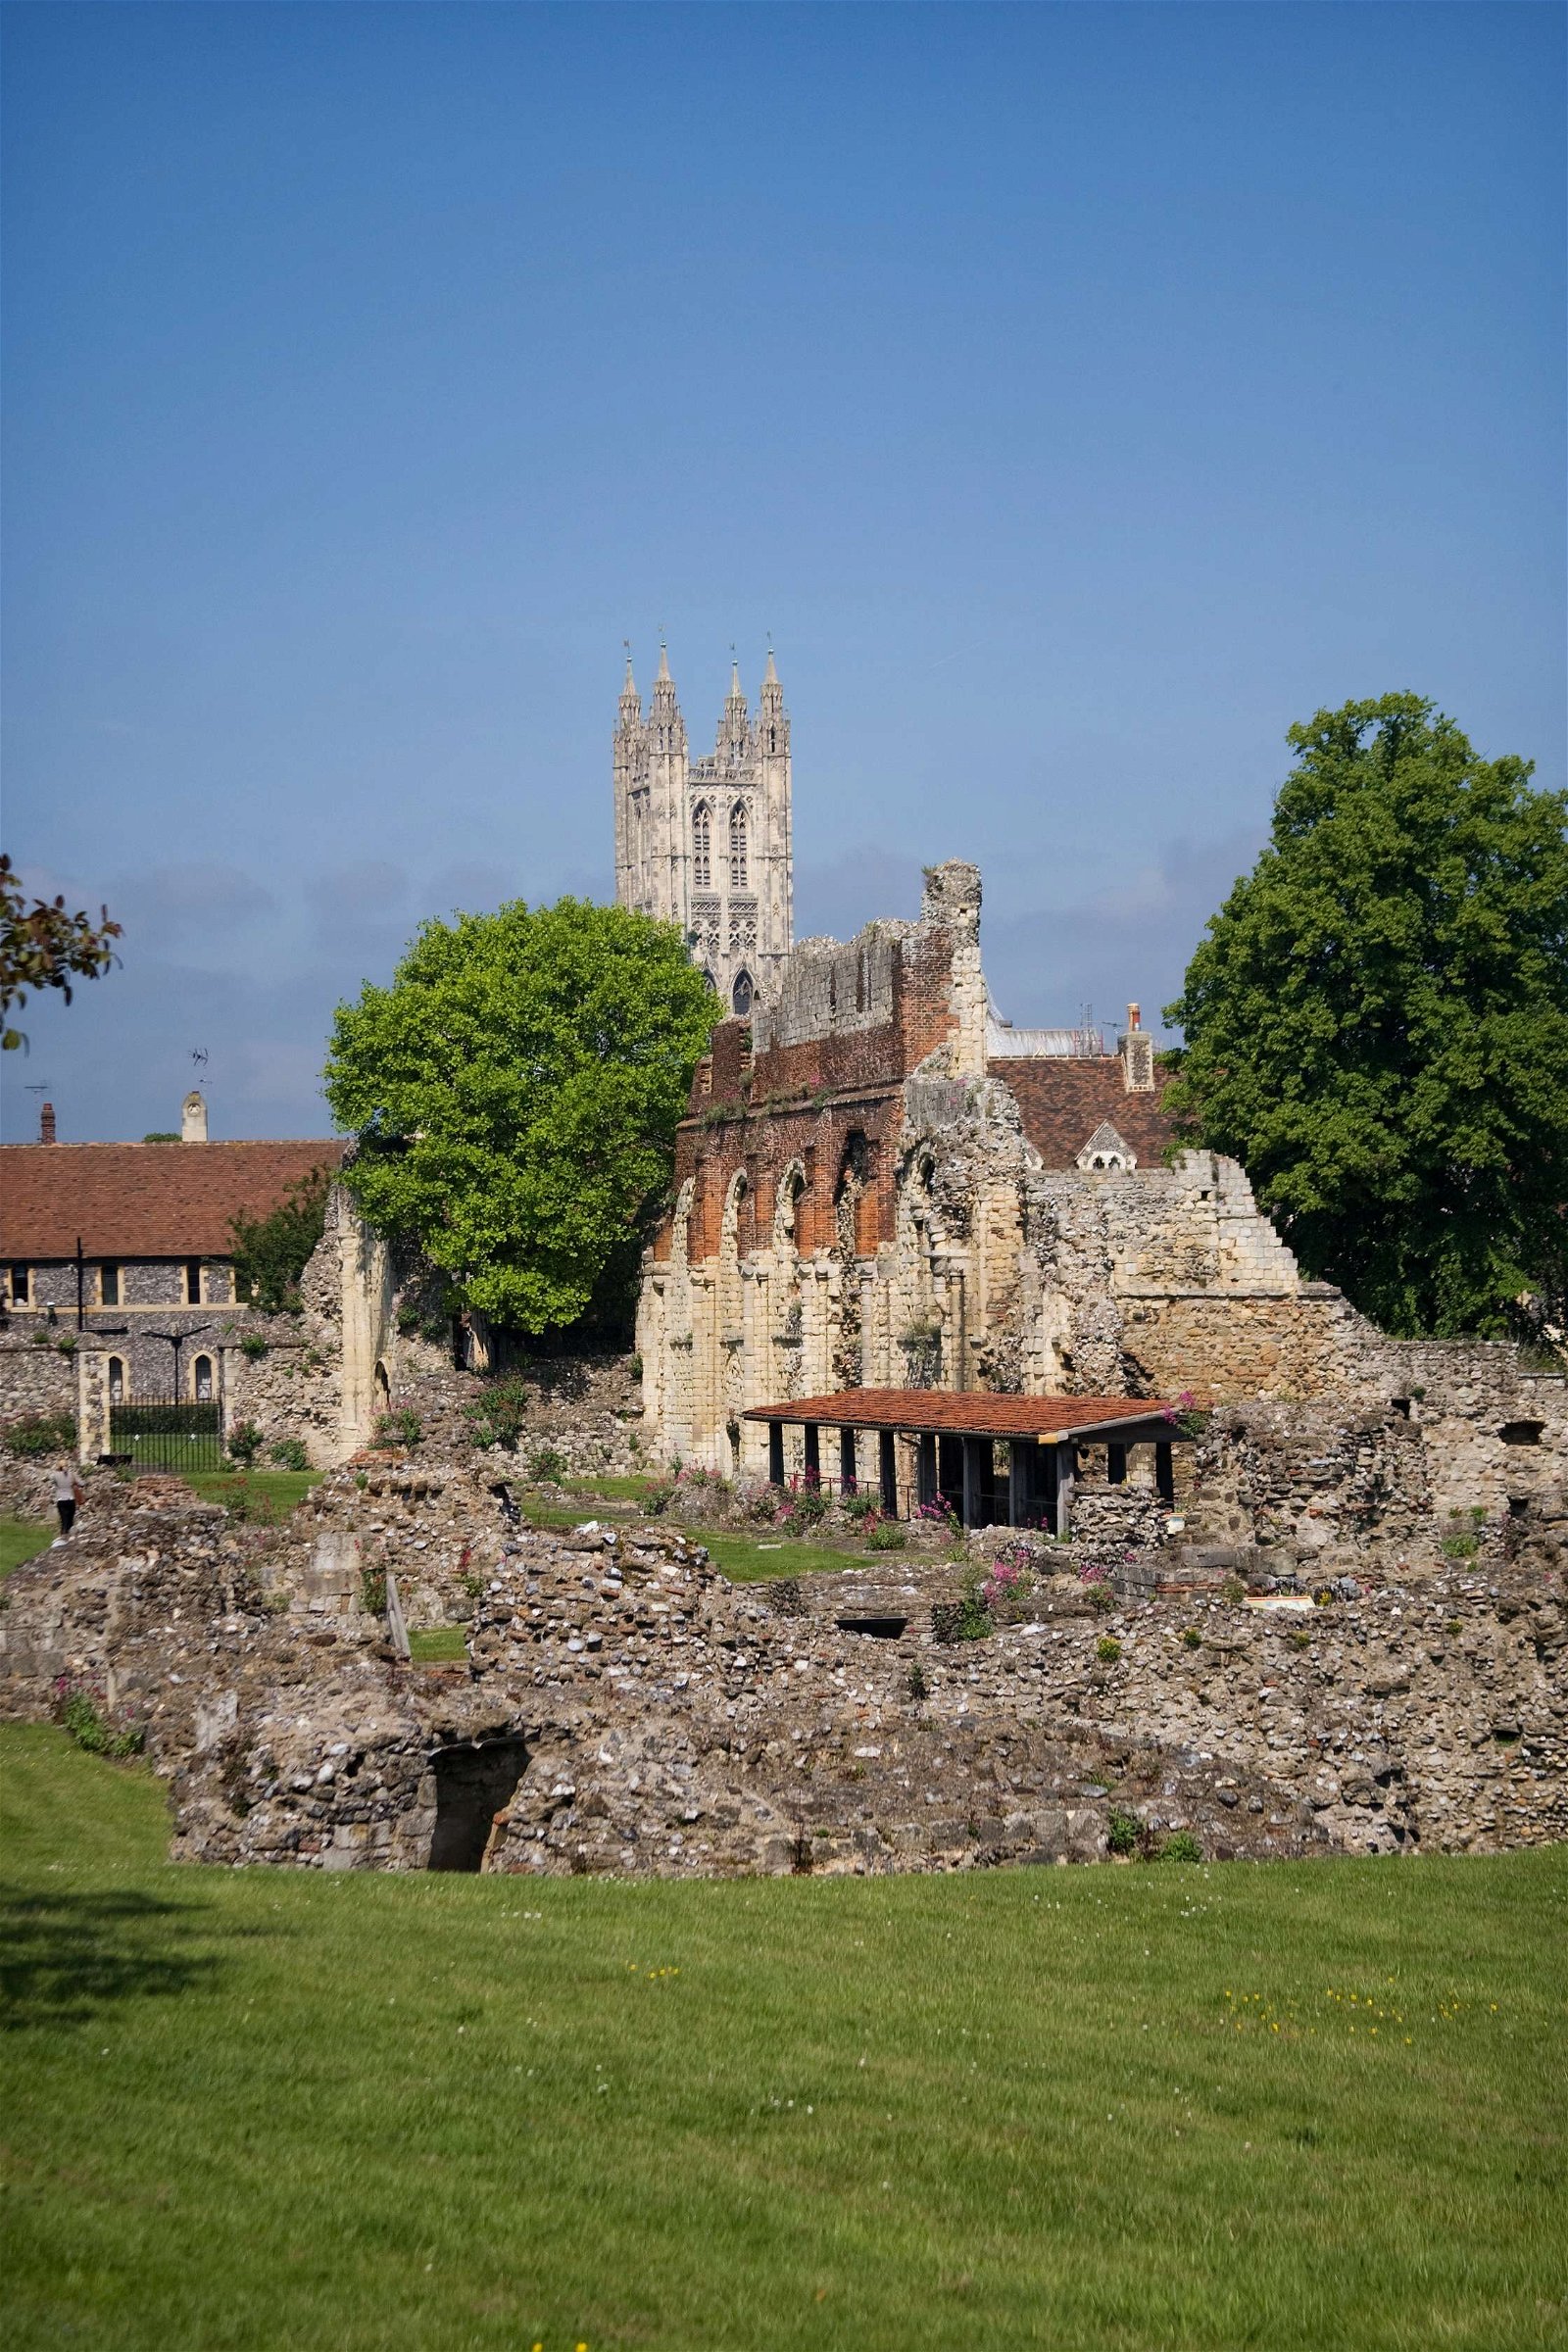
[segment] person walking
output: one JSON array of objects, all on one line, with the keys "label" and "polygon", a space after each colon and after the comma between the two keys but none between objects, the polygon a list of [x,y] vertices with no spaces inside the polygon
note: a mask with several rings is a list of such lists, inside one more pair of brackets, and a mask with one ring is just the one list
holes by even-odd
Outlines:
[{"label": "person walking", "polygon": [[54,1480],[54,1498],[60,1520],[60,1537],[55,1541],[62,1542],[70,1536],[78,1506],[84,1499],[84,1489],[74,1465],[66,1461],[60,1467]]}]

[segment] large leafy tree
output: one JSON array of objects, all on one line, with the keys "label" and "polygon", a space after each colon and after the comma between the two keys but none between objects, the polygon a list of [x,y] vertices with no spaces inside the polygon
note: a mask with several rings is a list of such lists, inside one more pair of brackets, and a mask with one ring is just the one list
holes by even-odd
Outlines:
[{"label": "large leafy tree", "polygon": [[676,1124],[716,1012],[711,991],[690,962],[678,929],[628,911],[568,899],[539,909],[517,901],[491,914],[424,924],[386,989],[366,985],[357,1003],[339,1006],[324,1079],[337,1121],[360,1137],[344,1178],[375,1227],[413,1240],[453,1278],[460,1298],[504,1327],[537,1335],[578,1320],[605,1285],[631,1271],[649,1211],[667,1190]]},{"label": "large leafy tree", "polygon": [[1237,1156],[1307,1271],[1339,1282],[1361,1308],[1395,1334],[1500,1334],[1563,1314],[1568,1175],[1568,795],[1533,789],[1526,760],[1479,759],[1460,729],[1420,697],[1396,694],[1323,712],[1288,733],[1298,760],[1279,791],[1269,844],[1209,924],[1167,1017],[1186,1032],[1172,1102],[1188,1140]]}]

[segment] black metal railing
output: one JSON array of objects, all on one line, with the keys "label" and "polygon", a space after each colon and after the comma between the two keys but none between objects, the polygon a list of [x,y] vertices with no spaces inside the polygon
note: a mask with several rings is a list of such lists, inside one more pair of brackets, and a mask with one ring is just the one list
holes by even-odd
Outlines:
[{"label": "black metal railing", "polygon": [[219,1469],[223,1461],[221,1411],[219,1401],[138,1396],[110,1403],[110,1451],[135,1468],[175,1471]]}]

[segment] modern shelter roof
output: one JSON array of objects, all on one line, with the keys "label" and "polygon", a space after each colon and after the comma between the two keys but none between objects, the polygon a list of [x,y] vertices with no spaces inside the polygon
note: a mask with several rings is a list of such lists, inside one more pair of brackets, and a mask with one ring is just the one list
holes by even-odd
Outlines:
[{"label": "modern shelter roof", "polygon": [[88,1257],[159,1258],[231,1255],[235,1214],[263,1217],[278,1206],[292,1189],[316,1170],[337,1171],[348,1146],[345,1139],[160,1144],[105,1143],[0,1146],[0,1261],[32,1262],[71,1258],[79,1237]]},{"label": "modern shelter roof", "polygon": [[1062,1440],[1102,1436],[1118,1427],[1159,1422],[1171,1438],[1179,1436],[1176,1406],[1164,1400],[1099,1396],[1039,1397],[967,1392],[962,1394],[906,1389],[868,1389],[835,1393],[749,1408],[744,1417],[752,1421],[825,1424],[830,1426],[1001,1439],[1054,1437]]}]

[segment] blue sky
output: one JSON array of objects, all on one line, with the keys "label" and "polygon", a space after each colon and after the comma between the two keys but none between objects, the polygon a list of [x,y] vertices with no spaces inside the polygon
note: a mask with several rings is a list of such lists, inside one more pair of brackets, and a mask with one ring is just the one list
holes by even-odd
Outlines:
[{"label": "blue sky", "polygon": [[1292,720],[1351,697],[1412,687],[1453,712],[1485,753],[1519,752],[1565,780],[1563,13],[1553,6],[6,7],[5,844],[40,885],[110,905],[126,925],[122,967],[74,1003],[29,1005],[30,1056],[6,1056],[9,1136],[28,1134],[46,1081],[67,1138],[169,1127],[201,1049],[216,1135],[326,1132],[317,1077],[334,1002],[390,969],[424,913],[611,888],[610,738],[624,636],[647,687],[662,622],[694,745],[711,740],[734,643],[753,697],[771,631],[794,721],[798,928],[846,934],[872,914],[913,912],[921,863],[965,855],[985,869],[987,968],[1013,1019],[1056,1022],[1167,1001],[1205,920],[1262,840]]}]

